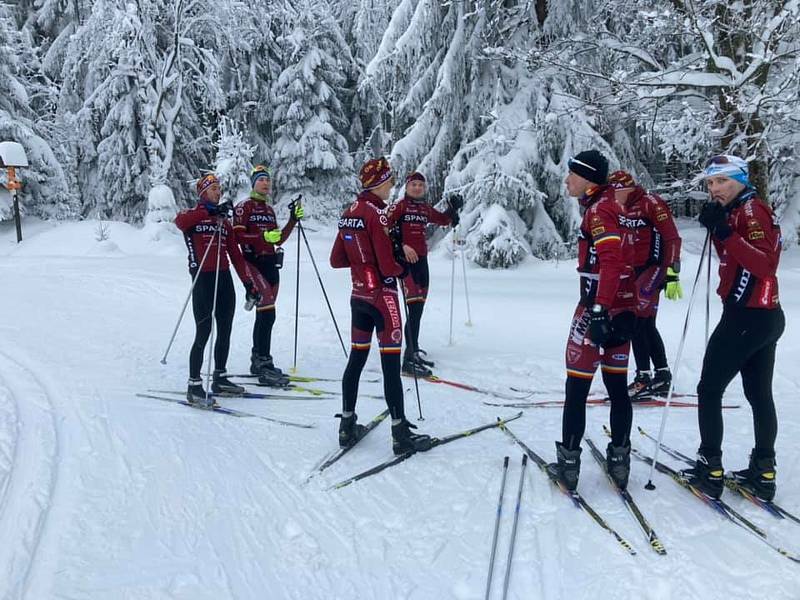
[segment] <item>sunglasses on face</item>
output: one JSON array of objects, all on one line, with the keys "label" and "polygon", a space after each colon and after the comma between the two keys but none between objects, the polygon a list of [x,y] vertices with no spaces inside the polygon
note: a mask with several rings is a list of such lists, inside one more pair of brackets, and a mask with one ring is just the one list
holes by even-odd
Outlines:
[{"label": "sunglasses on face", "polygon": [[712,165],[730,164],[731,162],[727,156],[723,155],[718,155],[710,158],[705,165],[706,168]]}]

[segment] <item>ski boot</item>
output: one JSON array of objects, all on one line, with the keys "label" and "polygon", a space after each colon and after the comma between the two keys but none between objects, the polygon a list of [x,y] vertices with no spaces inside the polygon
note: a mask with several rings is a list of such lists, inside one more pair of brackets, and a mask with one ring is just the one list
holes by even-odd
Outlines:
[{"label": "ski boot", "polygon": [[660,369],[656,369],[653,377],[646,389],[648,395],[655,396],[666,396],[668,395],[672,380],[671,373],[669,368],[662,368]]},{"label": "ski boot", "polygon": [[721,461],[721,456],[706,456],[702,453],[698,453],[695,465],[693,468],[683,470],[679,473],[683,478],[688,483],[711,498],[720,499],[724,486],[723,469]]},{"label": "ski boot", "polygon": [[214,370],[211,388],[213,394],[239,395],[244,394],[246,391],[244,387],[233,383],[227,377],[226,370]]},{"label": "ski boot", "polygon": [[284,372],[279,368],[274,365],[273,359],[271,355],[265,355],[264,357],[265,365],[267,369],[276,373],[280,375],[284,375]]},{"label": "ski boot", "polygon": [[580,457],[582,450],[579,446],[576,450],[568,450],[561,442],[556,442],[557,456],[557,462],[548,464],[547,469],[548,473],[554,476],[570,491],[574,491],[577,487],[580,471]]},{"label": "ski boot", "polygon": [[730,475],[736,483],[747,491],[761,499],[768,502],[772,501],[775,495],[776,489],[776,480],[775,459],[771,457],[758,458],[753,451],[750,456],[749,465],[747,469],[737,471],[733,471]]},{"label": "ski boot", "polygon": [[366,427],[357,423],[357,415],[354,413],[347,417],[340,414],[334,415],[341,419],[339,427],[339,444],[340,448],[349,448],[355,445],[365,434]]},{"label": "ski boot", "polygon": [[412,433],[411,429],[416,429],[416,427],[404,419],[399,423],[392,426],[393,451],[395,455],[401,455],[410,452],[423,452],[429,450],[432,446],[432,439],[429,435]]},{"label": "ski boot", "polygon": [[253,375],[261,375],[266,368],[266,356],[257,354],[254,350],[251,354],[250,373]]},{"label": "ski boot", "polygon": [[643,398],[649,394],[648,388],[651,382],[651,376],[649,371],[637,371],[634,380],[628,387],[628,396],[634,401]]},{"label": "ski boot", "polygon": [[606,450],[606,465],[607,471],[610,476],[619,489],[626,489],[628,482],[630,471],[630,458],[631,446],[616,447],[609,443]]},{"label": "ski boot", "polygon": [[202,384],[202,380],[198,379],[189,379],[188,382],[186,399],[189,404],[198,408],[211,409],[216,404],[214,399],[210,396],[207,396]]},{"label": "ski boot", "polygon": [[266,369],[259,376],[258,380],[259,384],[271,387],[282,388],[288,387],[290,384],[289,376],[282,373],[278,373],[272,370]]},{"label": "ski boot", "polygon": [[421,350],[416,350],[413,355],[413,360],[418,364],[424,367],[431,368],[435,367],[435,362],[425,359],[424,355],[428,354]]},{"label": "ski boot", "polygon": [[433,373],[428,367],[416,361],[413,356],[406,356],[403,361],[402,366],[402,373],[408,375],[415,376],[421,378],[430,377]]}]

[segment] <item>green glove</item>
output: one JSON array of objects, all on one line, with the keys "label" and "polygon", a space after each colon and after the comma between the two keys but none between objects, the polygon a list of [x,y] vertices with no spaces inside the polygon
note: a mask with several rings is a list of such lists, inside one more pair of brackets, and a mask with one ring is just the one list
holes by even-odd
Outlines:
[{"label": "green glove", "polygon": [[672,267],[668,267],[666,279],[666,289],[665,294],[667,299],[672,300],[677,300],[682,299],[683,293],[678,274]]},{"label": "green glove", "polygon": [[291,202],[288,207],[291,215],[294,219],[299,220],[303,218],[305,214],[303,206],[299,203],[299,199]]},{"label": "green glove", "polygon": [[266,242],[273,244],[279,243],[281,240],[282,234],[279,229],[273,229],[271,230],[265,231],[263,235]]}]

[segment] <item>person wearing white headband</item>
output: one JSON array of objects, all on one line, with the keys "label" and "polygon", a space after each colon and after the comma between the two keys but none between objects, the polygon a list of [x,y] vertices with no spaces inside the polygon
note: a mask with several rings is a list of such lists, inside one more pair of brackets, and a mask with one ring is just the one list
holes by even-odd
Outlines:
[{"label": "person wearing white headband", "polygon": [[722,397],[727,386],[737,373],[741,374],[744,393],[752,408],[755,440],[748,468],[730,474],[746,490],[764,500],[771,501],[776,493],[775,442],[777,434],[777,418],[772,393],[772,382],[777,342],[785,329],[785,318],[779,302],[777,271],[781,248],[781,233],[770,207],[760,199],[750,181],[747,162],[729,154],[710,158],[703,173],[711,199],[701,210],[699,221],[707,229],[720,260],[718,293],[723,303],[723,314],[707,345],[698,386],[698,419],[701,440],[695,467],[682,472],[689,482],[710,497],[719,498],[724,488],[724,473],[721,460],[723,432]]}]

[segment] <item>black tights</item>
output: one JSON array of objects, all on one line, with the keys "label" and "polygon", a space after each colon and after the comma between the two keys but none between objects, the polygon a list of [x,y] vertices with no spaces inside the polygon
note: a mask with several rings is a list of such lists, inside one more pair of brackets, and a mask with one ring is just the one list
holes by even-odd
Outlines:
[{"label": "black tights", "polygon": [[[189,375],[191,379],[199,379],[203,361],[203,353],[211,333],[212,327],[211,315],[214,296],[215,272],[200,272],[192,294],[192,303],[196,329],[195,337],[190,353],[190,371]],[[216,308],[214,316],[216,321],[217,330],[214,348],[214,361],[216,370],[225,370],[229,352],[231,331],[235,308],[235,295],[232,278],[228,269],[219,272]]]},{"label": "black tights", "polygon": [[[585,422],[586,402],[591,385],[591,379],[568,376],[566,381],[565,390],[566,398],[562,420],[562,443],[568,450],[574,450],[579,447],[585,431]],[[629,442],[630,432],[632,424],[632,408],[627,389],[627,378],[625,374],[614,374],[603,372],[602,377],[611,401],[610,418],[613,445],[619,447],[626,446]]]},{"label": "black tights", "polygon": [[752,408],[755,439],[754,453],[757,458],[774,458],[774,444],[777,434],[777,420],[772,393],[772,383],[776,346],[785,326],[785,316],[780,308],[773,310],[725,307],[720,321],[710,338],[703,361],[701,378],[697,388],[698,396],[698,416],[701,439],[700,452],[705,456],[720,456],[723,436],[722,397],[727,386],[737,373],[741,374],[744,393]]},{"label": "black tights", "polygon": [[635,359],[637,371],[649,371],[651,358],[654,369],[660,369],[668,367],[664,344],[660,334],[656,326],[656,315],[648,317],[637,317],[634,330],[634,335],[632,341],[632,347]]}]

